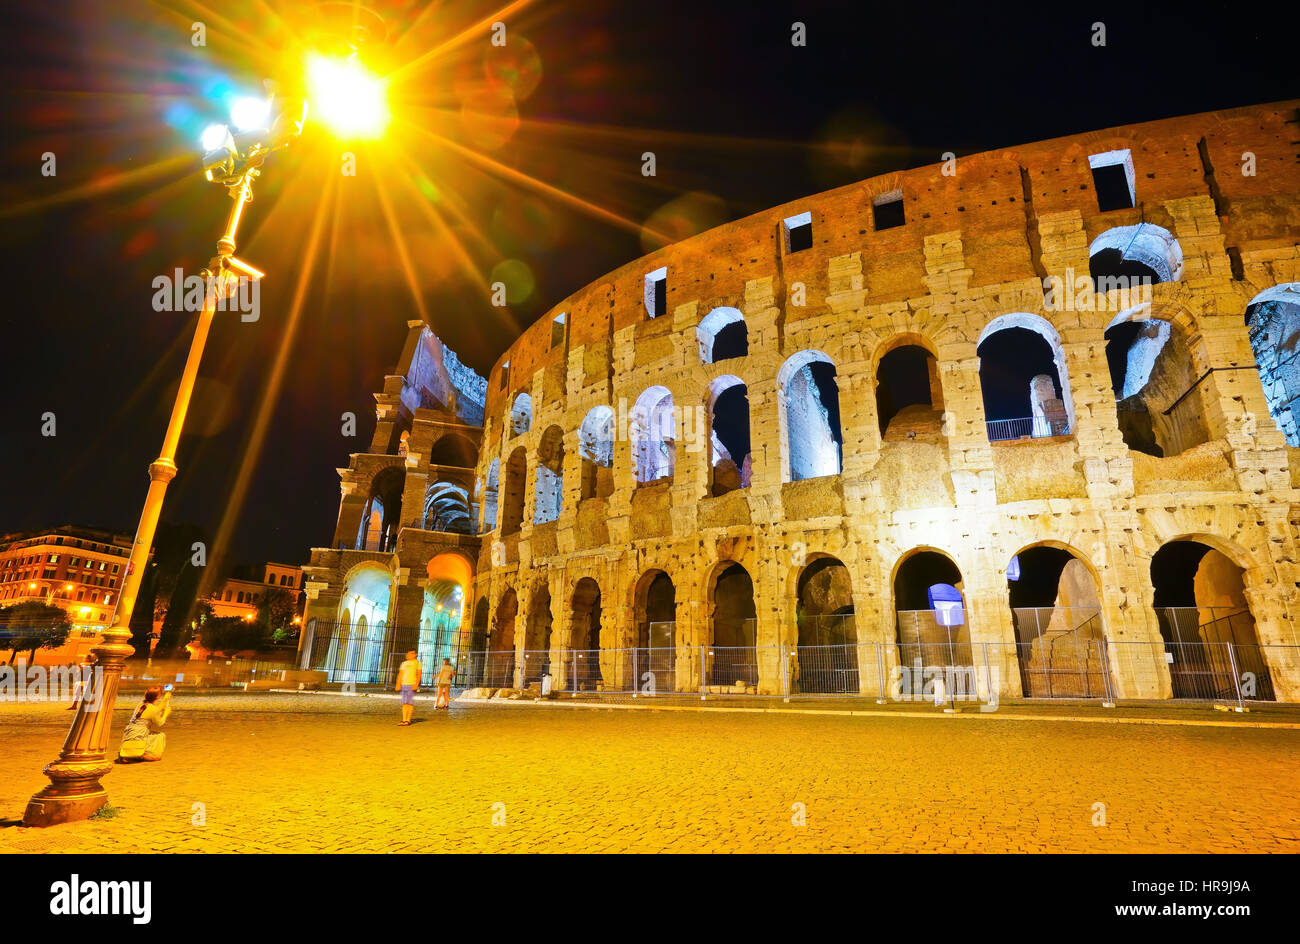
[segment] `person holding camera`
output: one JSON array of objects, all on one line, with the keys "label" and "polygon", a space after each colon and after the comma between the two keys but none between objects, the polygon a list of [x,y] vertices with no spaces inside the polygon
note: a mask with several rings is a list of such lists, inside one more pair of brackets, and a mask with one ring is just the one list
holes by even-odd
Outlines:
[{"label": "person holding camera", "polygon": [[157,686],[149,688],[124,729],[117,762],[148,761],[160,761],[165,747],[166,737],[161,730],[171,711],[172,686],[168,684],[165,690]]}]

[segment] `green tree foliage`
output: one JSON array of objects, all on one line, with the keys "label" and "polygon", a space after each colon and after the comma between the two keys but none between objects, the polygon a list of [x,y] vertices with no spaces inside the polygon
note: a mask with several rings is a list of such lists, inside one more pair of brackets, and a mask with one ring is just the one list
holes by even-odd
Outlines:
[{"label": "green tree foliage", "polygon": [[56,649],[66,642],[72,628],[65,609],[38,601],[29,601],[0,609],[0,650],[11,649],[9,664],[13,663],[19,652],[27,650],[30,654],[29,662],[34,660],[36,649]]},{"label": "green tree foliage", "polygon": [[198,627],[197,635],[202,646],[211,651],[229,654],[240,651],[262,649],[268,642],[269,630],[265,623],[255,620],[248,620],[237,617],[208,617]]}]

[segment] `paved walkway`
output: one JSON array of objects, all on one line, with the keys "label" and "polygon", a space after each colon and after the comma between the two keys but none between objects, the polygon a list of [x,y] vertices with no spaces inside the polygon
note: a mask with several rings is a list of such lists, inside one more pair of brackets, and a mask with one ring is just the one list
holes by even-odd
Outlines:
[{"label": "paved walkway", "polygon": [[[447,713],[419,705],[420,724],[399,728],[394,701],[379,698],[262,694],[184,695],[168,727],[168,753],[163,763],[118,767],[106,780],[117,816],[45,830],[0,827],[0,851],[362,851],[1300,851],[1300,797],[1295,789],[1300,733],[1295,729],[863,716],[539,708],[515,705],[457,706]],[[55,757],[70,714],[59,706],[0,704],[0,818],[19,819],[28,796],[45,782],[39,768]],[[1101,803],[1106,825],[1093,825]]]}]

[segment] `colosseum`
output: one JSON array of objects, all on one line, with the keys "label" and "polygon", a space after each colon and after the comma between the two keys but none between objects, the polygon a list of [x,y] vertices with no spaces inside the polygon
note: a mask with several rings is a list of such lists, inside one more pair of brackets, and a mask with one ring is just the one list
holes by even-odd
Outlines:
[{"label": "colosseum", "polygon": [[467,687],[550,690],[894,696],[912,666],[975,666],[982,697],[1300,699],[1300,427],[1300,100],[1119,127],[964,157],[871,178],[720,226],[629,263],[562,301],[511,344],[484,379],[462,364],[422,322],[413,322],[397,367],[378,395],[371,446],[341,469],[342,498],[332,547],[312,550],[301,663],[341,682],[387,682],[404,650],[418,649],[427,669],[449,656]]}]

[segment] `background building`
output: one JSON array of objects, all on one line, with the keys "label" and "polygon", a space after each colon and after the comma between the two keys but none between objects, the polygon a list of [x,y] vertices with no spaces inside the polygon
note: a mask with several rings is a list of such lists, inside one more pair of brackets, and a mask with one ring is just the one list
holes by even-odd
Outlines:
[{"label": "background building", "polygon": [[54,650],[37,650],[37,660],[43,663],[67,663],[80,658],[99,642],[103,630],[112,623],[118,591],[128,565],[133,539],[131,535],[81,527],[66,526],[42,531],[0,536],[0,608],[34,600],[55,605],[67,610],[73,629],[65,646]]}]

